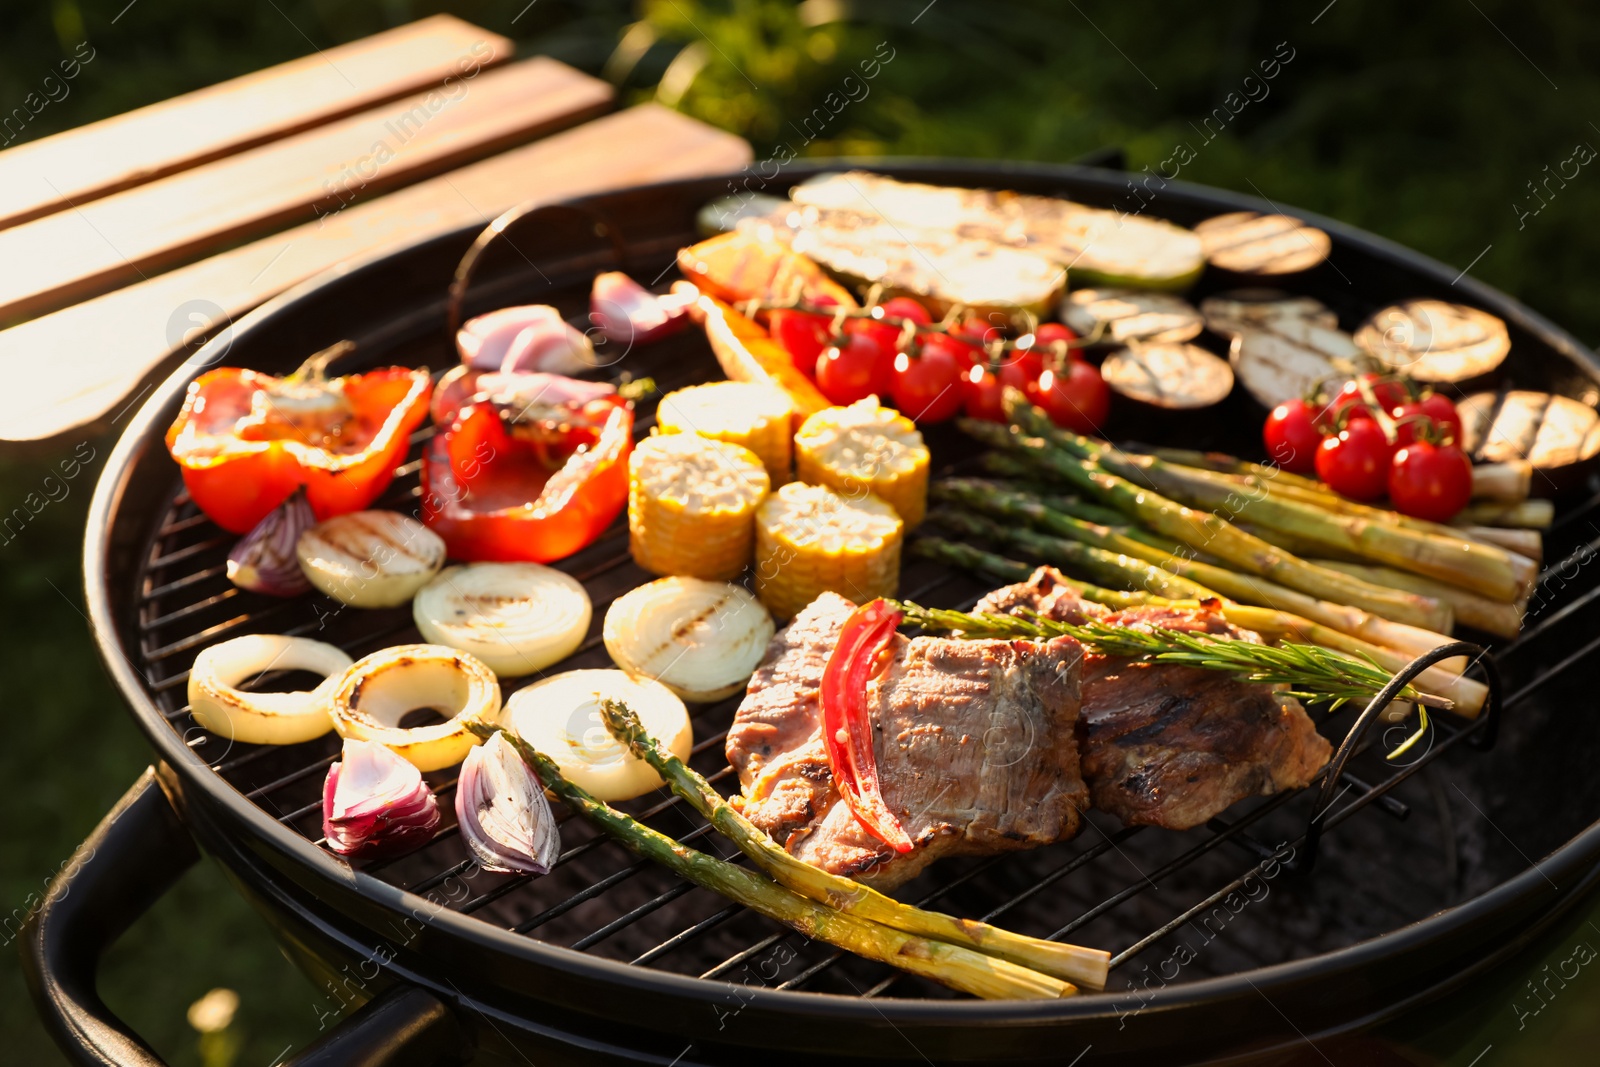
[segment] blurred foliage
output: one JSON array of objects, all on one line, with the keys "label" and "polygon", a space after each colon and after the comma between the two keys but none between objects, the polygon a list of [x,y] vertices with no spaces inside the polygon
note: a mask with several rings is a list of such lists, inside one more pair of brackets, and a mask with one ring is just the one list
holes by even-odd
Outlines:
[{"label": "blurred foliage", "polygon": [[[1355,0],[1136,3],[948,0],[804,0],[644,0],[465,0],[450,12],[518,41],[522,55],[549,54],[617,82],[626,101],[656,98],[752,139],[758,157],[885,153],[1067,161],[1108,144],[1125,146],[1133,169],[1158,165],[1186,142],[1196,154],[1180,175],[1335,216],[1436,256],[1514,294],[1591,343],[1600,338],[1600,308],[1587,299],[1588,220],[1600,209],[1600,176],[1592,166],[1533,200],[1529,183],[1544,182],[1580,141],[1600,147],[1600,25],[1583,7],[1546,0],[1392,4]],[[148,760],[148,750],[96,668],[83,617],[77,556],[89,486],[112,442],[93,441],[100,458],[0,554],[6,618],[0,667],[13,725],[0,770],[12,790],[13,827],[0,844],[0,913],[23,908]],[[96,57],[26,125],[25,140],[95,120],[409,21],[442,8],[409,0],[288,0],[236,5],[187,0],[117,0],[92,6],[69,0],[0,0],[0,115],[11,112],[85,39]],[[241,991],[239,1063],[265,1064],[312,1036],[320,1004],[213,866],[204,863],[109,955],[103,985],[107,998],[179,1065],[199,1063],[197,1035],[184,1022],[184,1008],[213,985]],[[59,1063],[31,1014],[9,946],[0,969],[0,1020],[12,1062]],[[78,441],[0,453],[0,512],[9,512]],[[1233,93],[1256,96],[1210,140],[1198,128]],[[1261,90],[1244,82],[1287,49],[1294,55]]]}]

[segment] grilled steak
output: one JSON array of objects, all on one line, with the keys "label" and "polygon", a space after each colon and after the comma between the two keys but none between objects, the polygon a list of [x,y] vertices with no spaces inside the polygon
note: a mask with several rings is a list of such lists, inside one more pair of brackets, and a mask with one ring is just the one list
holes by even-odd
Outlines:
[{"label": "grilled steak", "polygon": [[734,801],[750,819],[798,857],[825,870],[883,886],[900,885],[941,855],[992,853],[1034,847],[1075,835],[1089,797],[1079,773],[1076,731],[1081,648],[1068,637],[1049,641],[975,641],[896,636],[887,668],[868,685],[867,700],[874,727],[875,753],[884,800],[916,845],[912,852],[899,856],[861,828],[834,788],[821,736],[818,691],[826,662],[854,605],[832,594],[823,594],[775,636],[728,733],[727,752],[745,793]]},{"label": "grilled steak", "polygon": [[[1299,702],[1262,685],[1247,683],[1218,672],[1167,664],[1137,663],[1126,658],[1084,654],[1082,769],[1096,807],[1119,817],[1125,823],[1184,829],[1201,824],[1246,796],[1268,794],[1307,785],[1330,757],[1331,744],[1319,735]],[[1072,611],[1081,611],[1051,568],[1041,567],[1028,581],[997,590],[984,599],[992,610],[1013,612],[1021,606],[1070,622]],[[1229,625],[1217,611],[1140,607],[1103,616],[1105,624],[1189,630],[1259,641],[1256,634]]]}]

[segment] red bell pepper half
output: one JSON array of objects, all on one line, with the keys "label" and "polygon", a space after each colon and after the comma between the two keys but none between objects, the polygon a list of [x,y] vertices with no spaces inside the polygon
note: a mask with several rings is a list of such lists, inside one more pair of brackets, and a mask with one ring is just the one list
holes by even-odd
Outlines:
[{"label": "red bell pepper half", "polygon": [[877,598],[852,613],[825,668],[821,685],[822,733],[836,788],[859,823],[872,835],[900,853],[912,851],[913,844],[903,827],[886,805],[880,791],[870,718],[866,703],[867,683],[876,671],[878,657],[889,644],[904,616]]},{"label": "red bell pepper half", "polygon": [[430,443],[423,469],[423,521],[444,539],[451,558],[473,561],[552,561],[564,558],[591,544],[626,506],[633,420],[631,404],[609,386],[541,374],[498,376],[504,389],[480,393],[459,407],[449,404],[434,414],[450,419]]},{"label": "red bell pepper half", "polygon": [[291,376],[280,378],[241,368],[217,368],[191,382],[182,408],[165,439],[196,505],[219,526],[234,533],[247,533],[303,484],[317,520],[366,508],[384,491],[407,450],[410,435],[426,415],[431,381],[427,371],[396,367],[330,379],[325,376],[326,364],[350,349],[345,343],[316,354]]}]

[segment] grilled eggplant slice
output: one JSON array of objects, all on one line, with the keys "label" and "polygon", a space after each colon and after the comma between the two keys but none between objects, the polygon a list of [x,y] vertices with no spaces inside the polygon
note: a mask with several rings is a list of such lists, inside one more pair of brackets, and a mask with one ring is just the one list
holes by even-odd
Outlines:
[{"label": "grilled eggplant slice", "polygon": [[1269,408],[1287,399],[1305,395],[1317,382],[1336,377],[1348,378],[1371,368],[1372,361],[1350,336],[1337,329],[1336,315],[1314,298],[1288,296],[1266,290],[1245,290],[1206,299],[1200,307],[1211,330],[1232,337],[1230,356],[1236,378],[1257,401]]},{"label": "grilled eggplant slice", "polygon": [[1325,232],[1290,216],[1241,211],[1210,218],[1194,228],[1201,240],[1207,260],[1220,269],[1239,274],[1259,276],[1277,276],[1305,271],[1322,263],[1331,251],[1331,240]]},{"label": "grilled eggplant slice", "polygon": [[1234,374],[1227,361],[1194,344],[1176,343],[1139,343],[1118,350],[1107,357],[1101,368],[1102,377],[1116,392],[1133,400],[1165,410],[1187,410],[1208,407],[1226,398],[1234,385]]},{"label": "grilled eggplant slice", "polygon": [[1505,323],[1497,317],[1472,307],[1430,299],[1418,299],[1387,307],[1374,314],[1354,335],[1355,342],[1390,369],[1424,383],[1462,383],[1483,377],[1504,362],[1511,344]]},{"label": "grilled eggplant slice", "polygon": [[909,295],[924,303],[938,317],[959,303],[984,316],[995,311],[1009,316],[1024,311],[1041,317],[1053,308],[1066,284],[1067,272],[1062,265],[1031,250],[939,230],[910,228],[878,217],[791,207],[783,221],[797,225],[785,230],[775,218],[762,222],[788,238],[794,250],[859,288],[881,285],[886,296]]},{"label": "grilled eggplant slice", "polygon": [[1091,289],[1071,291],[1058,309],[1061,319],[1081,336],[1088,337],[1100,328],[1102,340],[1122,344],[1139,342],[1173,344],[1191,340],[1204,329],[1204,321],[1199,311],[1185,300],[1172,294],[1123,288]]},{"label": "grilled eggplant slice", "polygon": [[1314,297],[1291,295],[1274,289],[1240,289],[1207,298],[1199,306],[1208,329],[1225,336],[1231,336],[1242,331],[1245,327],[1266,325],[1282,320],[1302,320],[1327,329],[1336,329],[1338,325],[1337,315]]},{"label": "grilled eggplant slice", "polygon": [[1535,496],[1562,489],[1578,482],[1600,449],[1600,416],[1593,407],[1570,397],[1525,390],[1512,390],[1501,393],[1485,391],[1457,403],[1462,419],[1462,446],[1475,461],[1509,464],[1524,459],[1534,467],[1530,490]]},{"label": "grilled eggplant slice", "polygon": [[960,189],[896,181],[863,171],[821,176],[791,189],[793,200],[828,214],[841,213],[883,221],[902,231],[908,227],[1024,249],[1070,269],[1082,283],[1162,289],[1184,289],[1199,277],[1205,263],[1201,240],[1191,231],[1166,221],[1094,208],[1064,200],[1002,191]]}]

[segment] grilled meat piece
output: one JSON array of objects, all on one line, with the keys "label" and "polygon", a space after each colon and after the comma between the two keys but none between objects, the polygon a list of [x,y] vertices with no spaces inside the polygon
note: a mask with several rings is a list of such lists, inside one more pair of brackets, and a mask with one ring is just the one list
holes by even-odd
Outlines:
[{"label": "grilled meat piece", "polygon": [[1050,566],[1041,566],[1025,581],[993,590],[978,601],[972,610],[976,613],[1018,615],[1031,611],[1055,621],[1076,625],[1103,618],[1109,611],[1103,606],[1083,599],[1074,588],[1067,584],[1059,571]]},{"label": "grilled meat piece", "polygon": [[818,694],[823,669],[854,604],[825,593],[774,638],[728,734],[727,752],[745,793],[735,800],[749,819],[806,862],[880,886],[899,885],[945,854],[990,854],[1047,844],[1076,834],[1089,797],[1079,772],[1076,740],[1080,646],[1068,637],[1045,642],[896,637],[887,668],[867,688],[883,799],[916,845],[911,853],[897,854],[863,830],[835,789],[820,733],[821,712]]},{"label": "grilled meat piece", "polygon": [[[1119,817],[1126,824],[1185,829],[1201,824],[1243,798],[1306,786],[1328,760],[1331,750],[1296,699],[1215,671],[1088,653],[1084,655],[1082,769],[1096,807]],[[1256,634],[1229,625],[1217,611],[1150,607],[1128,609],[1102,617],[1105,624],[1204,632],[1260,641]],[[984,599],[1014,613],[1019,606],[1056,617],[1071,609],[1060,591],[1059,574],[1043,566],[1026,582],[996,590]]]}]

